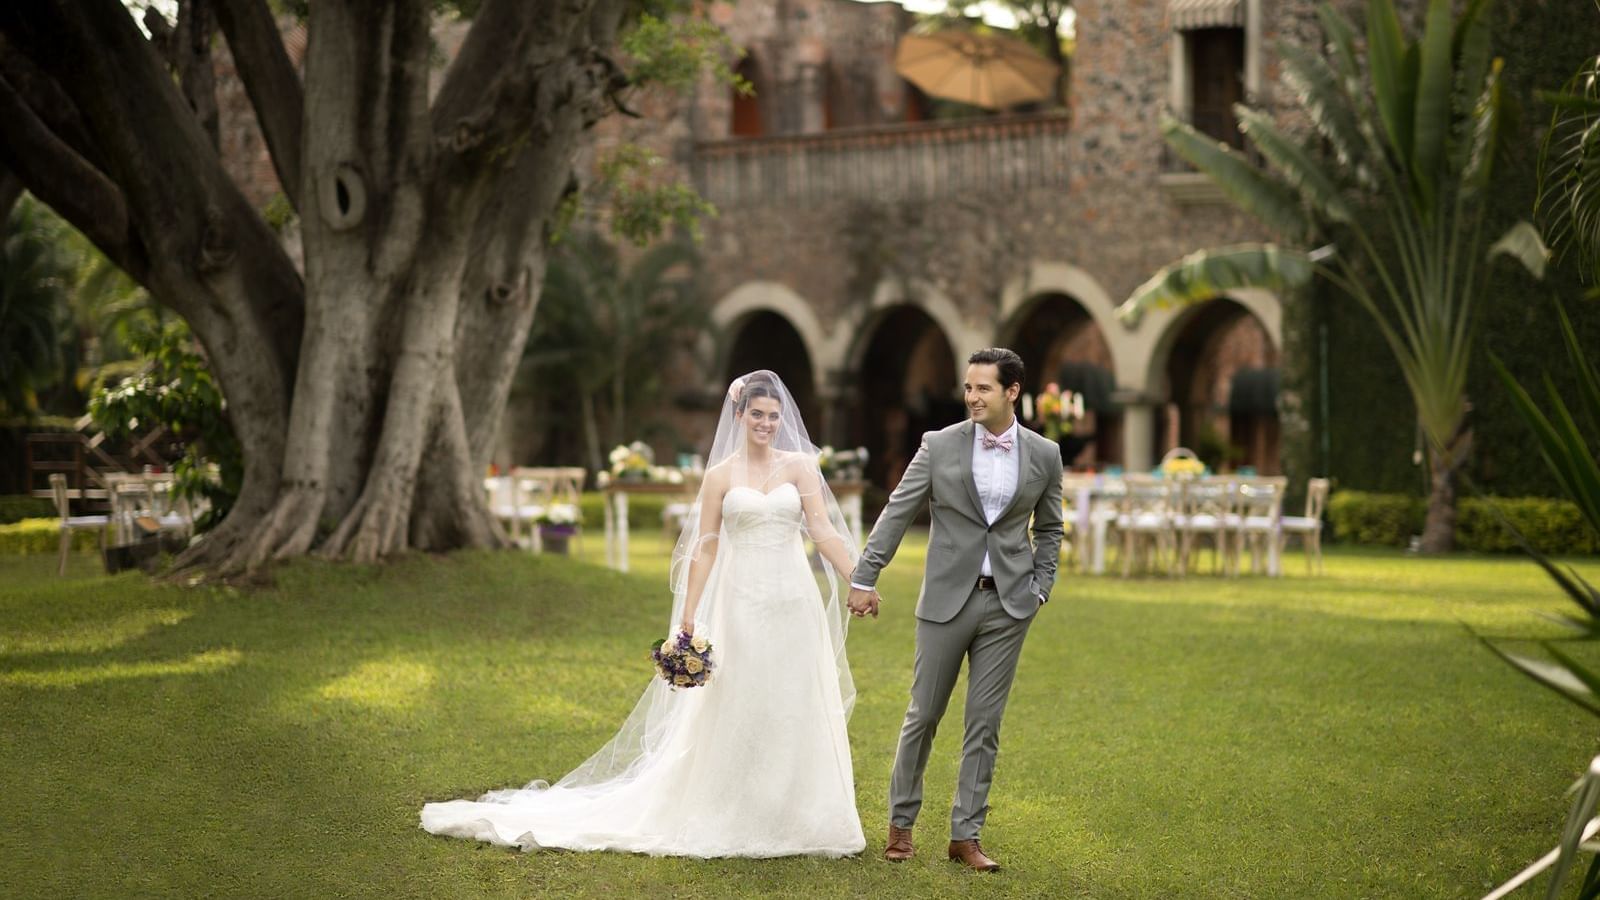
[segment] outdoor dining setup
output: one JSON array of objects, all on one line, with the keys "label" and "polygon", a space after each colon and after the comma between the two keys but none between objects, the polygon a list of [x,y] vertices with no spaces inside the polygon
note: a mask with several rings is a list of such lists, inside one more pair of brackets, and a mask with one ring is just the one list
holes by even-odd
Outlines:
[{"label": "outdoor dining setup", "polygon": [[[596,474],[593,486],[602,497],[605,564],[624,573],[630,570],[630,497],[660,497],[663,535],[672,540],[689,515],[705,469],[698,454],[682,454],[675,465],[656,465],[653,449],[639,441],[616,447],[609,455],[610,467]],[[513,467],[505,472],[493,468],[483,483],[487,505],[514,543],[534,553],[581,551],[582,511],[580,501],[587,474],[583,467]],[[824,446],[818,463],[840,505],[840,511],[858,544],[865,539],[862,502],[866,484],[861,472],[868,456],[864,447],[838,451]]]},{"label": "outdoor dining setup", "polygon": [[1181,447],[1169,452],[1152,474],[1068,473],[1063,475],[1064,563],[1088,573],[1101,574],[1108,570],[1108,549],[1118,552],[1115,567],[1123,576],[1138,574],[1184,575],[1200,570],[1203,556],[1208,553],[1210,572],[1231,576],[1240,574],[1248,554],[1250,571],[1274,576],[1283,575],[1282,556],[1290,538],[1300,538],[1308,571],[1321,572],[1321,521],[1329,490],[1329,480],[1316,477],[1308,481],[1303,515],[1285,515],[1284,503],[1289,481],[1283,476],[1259,476],[1249,473],[1211,475],[1190,450]]},{"label": "outdoor dining setup", "polygon": [[[1061,480],[1064,521],[1063,568],[1089,574],[1186,576],[1205,572],[1232,577],[1248,572],[1276,577],[1284,574],[1283,555],[1294,538],[1304,551],[1306,572],[1321,573],[1322,519],[1330,489],[1327,478],[1310,478],[1299,515],[1284,509],[1289,486],[1285,476],[1258,476],[1249,471],[1212,475],[1190,450],[1180,447],[1170,451],[1150,473],[1066,472]],[[637,442],[617,447],[593,484],[602,497],[605,564],[624,573],[630,569],[630,498],[659,497],[663,534],[670,542],[689,514],[704,470],[699,458],[686,454],[672,466],[657,465],[648,446]],[[495,471],[483,482],[489,508],[516,544],[531,551],[564,553],[579,549],[583,526],[580,501],[587,472],[581,467],[516,467],[504,472]],[[863,517],[865,450],[823,450],[824,472],[858,546],[869,531]]]}]

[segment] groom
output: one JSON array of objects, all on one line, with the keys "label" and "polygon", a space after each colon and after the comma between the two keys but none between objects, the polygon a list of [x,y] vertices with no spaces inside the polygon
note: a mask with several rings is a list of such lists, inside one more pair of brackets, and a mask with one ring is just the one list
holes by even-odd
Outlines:
[{"label": "groom", "polygon": [[984,872],[1000,868],[979,846],[1002,716],[1028,627],[1053,588],[1062,533],[1061,458],[1056,444],[1019,424],[1013,411],[1025,372],[1021,358],[1009,349],[991,348],[970,355],[963,392],[970,419],[926,435],[874,527],[853,574],[848,606],[856,616],[877,613],[876,581],[895,553],[913,517],[926,501],[932,512],[924,582],[918,603],[914,679],[891,778],[889,837],[884,857],[897,863],[913,856],[912,828],[922,803],[922,779],[936,731],[966,656],[969,669],[962,761],[952,809],[949,857]]}]

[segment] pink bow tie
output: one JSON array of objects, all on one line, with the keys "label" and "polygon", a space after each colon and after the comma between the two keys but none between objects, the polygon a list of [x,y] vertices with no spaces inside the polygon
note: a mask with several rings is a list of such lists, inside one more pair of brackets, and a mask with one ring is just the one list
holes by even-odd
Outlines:
[{"label": "pink bow tie", "polygon": [[1013,442],[1009,435],[996,437],[986,432],[981,435],[983,447],[987,450],[998,448],[1008,453],[1012,450]]}]

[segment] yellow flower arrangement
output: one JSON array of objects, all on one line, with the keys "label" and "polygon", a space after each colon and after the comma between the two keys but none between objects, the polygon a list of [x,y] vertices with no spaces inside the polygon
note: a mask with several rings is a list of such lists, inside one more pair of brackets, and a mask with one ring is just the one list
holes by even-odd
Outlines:
[{"label": "yellow flower arrangement", "polygon": [[1198,476],[1204,473],[1205,467],[1201,460],[1185,457],[1176,457],[1166,461],[1162,466],[1162,472],[1167,477],[1181,478]]}]

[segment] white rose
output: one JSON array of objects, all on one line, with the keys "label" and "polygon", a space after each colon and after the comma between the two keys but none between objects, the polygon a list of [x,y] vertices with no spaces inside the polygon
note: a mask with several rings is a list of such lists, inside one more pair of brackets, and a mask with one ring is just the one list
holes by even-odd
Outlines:
[{"label": "white rose", "polygon": [[709,645],[709,642],[702,636],[697,636],[692,639],[691,644],[692,648],[698,653],[704,653]]}]

